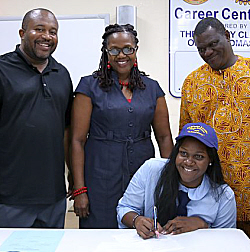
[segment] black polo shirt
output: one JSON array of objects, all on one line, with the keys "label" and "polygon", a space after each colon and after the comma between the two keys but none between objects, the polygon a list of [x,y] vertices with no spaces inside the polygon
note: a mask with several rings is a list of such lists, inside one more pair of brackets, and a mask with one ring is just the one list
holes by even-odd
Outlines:
[{"label": "black polo shirt", "polygon": [[68,72],[65,67],[58,63],[53,57],[49,57],[49,63],[42,73],[41,73],[26,60],[17,45],[16,51],[0,56],[0,203],[7,204],[52,204],[66,196],[64,170],[65,170],[64,157],[64,146],[63,144],[65,124],[69,122],[69,115],[72,98],[72,83]]}]

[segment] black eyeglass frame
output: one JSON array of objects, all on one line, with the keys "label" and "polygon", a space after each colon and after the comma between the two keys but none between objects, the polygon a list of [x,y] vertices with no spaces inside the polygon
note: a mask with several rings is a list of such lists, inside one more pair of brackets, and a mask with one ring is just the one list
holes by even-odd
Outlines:
[{"label": "black eyeglass frame", "polygon": [[[119,48],[105,49],[107,53],[111,56],[118,56],[122,50],[122,52],[125,56],[126,55],[131,55],[136,52],[137,48],[138,47],[133,48],[135,47],[125,47],[121,49]],[[126,49],[132,49],[132,52],[127,53],[123,51]],[[113,50],[117,50],[117,54],[113,54],[109,53]]]}]

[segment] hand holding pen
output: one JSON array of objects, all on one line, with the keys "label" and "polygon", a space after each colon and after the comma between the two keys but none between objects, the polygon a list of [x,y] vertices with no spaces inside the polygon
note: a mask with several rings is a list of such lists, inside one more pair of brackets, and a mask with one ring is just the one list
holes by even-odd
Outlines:
[{"label": "hand holding pen", "polygon": [[[138,234],[138,235],[144,239],[148,239],[154,237],[156,237],[156,232],[160,232],[157,230],[155,233],[154,226],[154,222],[153,218],[151,218],[143,216],[138,216],[140,217],[136,218],[135,224],[134,227],[135,227]],[[158,223],[158,228],[162,229],[160,228]]]},{"label": "hand holding pen", "polygon": [[151,218],[143,216],[136,215],[135,212],[131,212],[127,213],[124,217],[128,216],[127,217],[130,219],[130,223],[133,218],[133,227],[135,227],[139,236],[140,236],[144,239],[148,239],[153,237],[158,238],[159,236],[159,234],[162,229],[162,228],[158,222],[157,224],[157,209],[155,205],[153,208],[153,218]]}]

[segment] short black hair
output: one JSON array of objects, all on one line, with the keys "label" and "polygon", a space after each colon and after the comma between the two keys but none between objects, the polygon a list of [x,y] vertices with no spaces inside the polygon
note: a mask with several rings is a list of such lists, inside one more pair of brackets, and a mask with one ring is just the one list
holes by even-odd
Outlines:
[{"label": "short black hair", "polygon": [[33,9],[27,12],[24,16],[22,22],[22,29],[26,30],[29,22],[33,13],[36,11],[40,10],[41,11],[45,11],[51,13],[55,18],[56,19],[55,15],[54,14],[54,13],[47,9],[43,8],[35,8],[37,9]]},{"label": "short black hair", "polygon": [[200,21],[199,22],[196,26],[194,31],[193,36],[198,36],[207,30],[208,27],[212,27],[213,28],[218,32],[223,35],[224,35],[226,30],[223,24],[217,19],[212,17],[207,17],[209,18],[205,18]]}]

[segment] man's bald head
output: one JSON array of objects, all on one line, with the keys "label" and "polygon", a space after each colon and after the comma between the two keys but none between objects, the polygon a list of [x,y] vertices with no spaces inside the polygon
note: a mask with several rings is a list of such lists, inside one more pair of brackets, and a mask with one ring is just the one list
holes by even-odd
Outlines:
[{"label": "man's bald head", "polygon": [[54,13],[47,9],[41,8],[35,8],[37,9],[33,9],[29,11],[24,15],[22,23],[22,29],[26,30],[29,22],[32,18],[38,15],[40,15],[41,12],[47,12],[51,14],[55,19],[56,21],[56,18],[54,14]]}]

